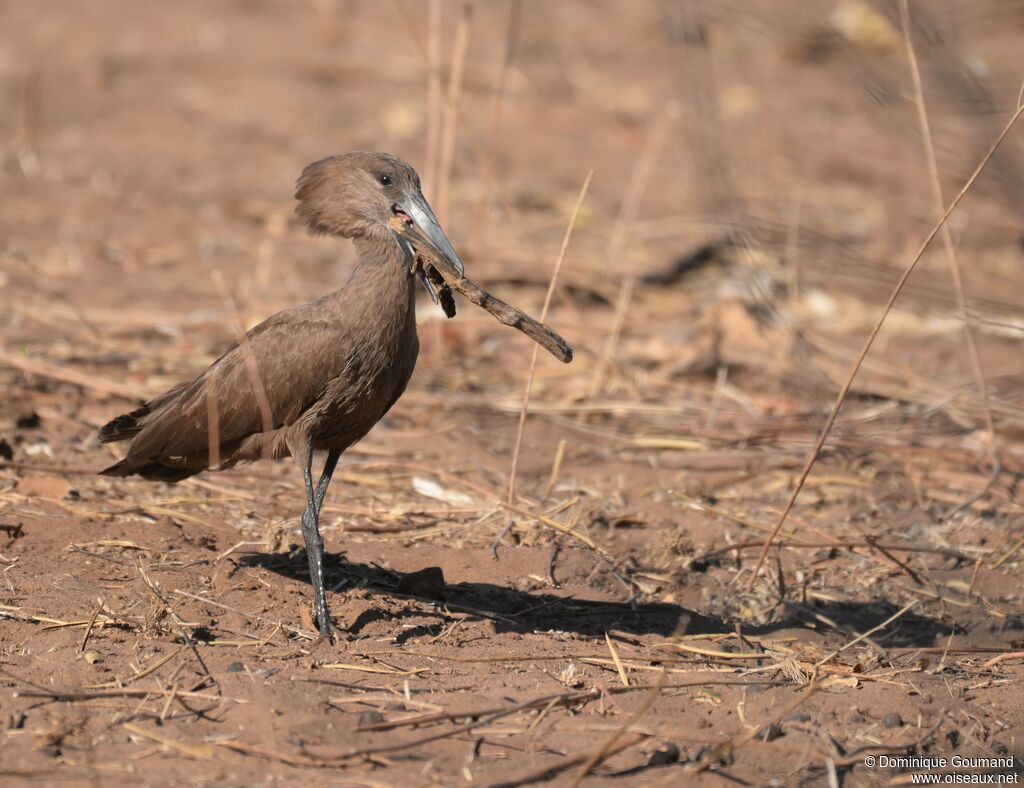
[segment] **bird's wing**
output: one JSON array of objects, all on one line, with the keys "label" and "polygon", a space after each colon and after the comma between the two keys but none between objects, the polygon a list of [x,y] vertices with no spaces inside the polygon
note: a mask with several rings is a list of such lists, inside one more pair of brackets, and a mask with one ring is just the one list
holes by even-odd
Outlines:
[{"label": "bird's wing", "polygon": [[129,448],[128,461],[153,461],[161,458],[186,457],[207,452],[212,434],[216,431],[218,445],[228,445],[255,433],[266,432],[292,424],[323,394],[329,382],[345,375],[351,344],[344,320],[328,320],[313,303],[274,315],[251,330],[241,342],[235,344],[201,375],[149,415]]}]

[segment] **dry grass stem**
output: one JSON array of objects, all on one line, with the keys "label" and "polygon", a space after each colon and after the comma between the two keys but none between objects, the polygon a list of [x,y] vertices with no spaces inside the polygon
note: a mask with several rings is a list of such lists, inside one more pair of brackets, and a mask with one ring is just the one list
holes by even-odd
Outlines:
[{"label": "dry grass stem", "polygon": [[770,545],[786,520],[819,456],[851,389],[853,382],[887,317],[909,278],[931,243],[976,181],[1004,140],[1024,112],[1024,106],[1020,106],[1015,112],[976,168],[921,245],[911,262],[907,265],[867,338],[838,395],[828,418],[820,433],[792,492],[759,557],[747,587],[748,592],[752,590],[766,558]]},{"label": "dry grass stem", "polygon": [[437,194],[437,215],[442,225],[447,224],[449,213],[449,199],[457,129],[459,118],[459,108],[475,0],[463,0],[454,40],[448,86],[444,104],[443,123],[439,145],[439,156]]},{"label": "dry grass stem", "polygon": [[175,750],[190,757],[203,760],[210,759],[213,753],[211,747],[190,745],[172,739],[156,731],[152,731],[130,722],[123,725],[124,729],[136,735],[158,743],[170,749]]},{"label": "dry grass stem", "polygon": [[[575,204],[554,266],[542,309],[539,322],[545,324],[558,278],[571,237],[594,172],[592,167],[584,180]],[[515,481],[532,386],[540,347],[535,345],[532,352],[530,365],[525,385],[509,476],[507,503],[511,505],[515,499]]]},{"label": "dry grass stem", "polygon": [[[947,224],[942,223],[940,235],[956,297],[957,307],[963,324],[964,340],[969,360],[975,380],[988,437],[993,477],[977,494],[961,504],[947,516],[953,516],[987,493],[999,472],[1000,464],[994,423],[988,388],[975,333],[967,305],[967,300],[960,267],[951,233]],[[942,217],[945,204],[917,57],[911,36],[909,0],[900,0],[900,15],[903,34],[914,87],[915,102],[935,206],[936,217]]]},{"label": "dry grass stem", "polygon": [[875,633],[884,629],[890,624],[904,615],[913,607],[918,604],[918,600],[912,600],[891,616],[876,626],[865,632],[859,635],[841,647],[820,660],[814,667],[820,668],[837,656],[852,647],[858,643],[867,639]]},{"label": "dry grass stem", "polygon": [[83,634],[82,640],[79,646],[78,653],[83,655],[89,638],[96,623],[97,618],[102,610],[102,604],[98,605],[90,619]]},{"label": "dry grass stem", "polygon": [[441,68],[442,36],[442,0],[427,0],[427,50],[426,55],[427,69],[426,133],[425,146],[426,150],[423,183],[424,192],[431,199],[437,197],[441,130],[443,114],[443,102]]},{"label": "dry grass stem", "polygon": [[637,217],[641,201],[648,187],[656,165],[668,141],[679,111],[675,103],[670,103],[653,120],[645,147],[634,164],[623,198],[621,207],[613,226],[606,254],[607,262],[617,265],[621,263],[620,257],[626,246],[631,228]]},{"label": "dry grass stem", "polygon": [[607,631],[605,634],[605,640],[624,688],[630,686],[629,679],[622,661],[617,649]]},{"label": "dry grass stem", "polygon": [[541,501],[546,501],[550,496],[554,488],[557,483],[565,456],[567,446],[567,442],[564,438],[559,440],[553,460],[549,477],[544,490],[541,496]]},{"label": "dry grass stem", "polygon": [[[619,340],[628,310],[635,283],[633,277],[628,277],[623,280],[617,301],[613,320],[604,349],[598,363],[595,368],[588,386],[585,399],[592,399],[602,388],[609,368],[614,360]],[[579,419],[585,418],[582,411]]]},{"label": "dry grass stem", "polygon": [[[493,93],[488,119],[485,145],[484,149],[488,160],[493,160],[495,156],[502,105],[507,86],[508,73],[516,55],[522,17],[522,0],[511,0],[504,45],[504,53],[500,67],[496,86]],[[486,227],[491,196],[491,181],[485,181],[478,203],[475,226],[479,234]]]}]

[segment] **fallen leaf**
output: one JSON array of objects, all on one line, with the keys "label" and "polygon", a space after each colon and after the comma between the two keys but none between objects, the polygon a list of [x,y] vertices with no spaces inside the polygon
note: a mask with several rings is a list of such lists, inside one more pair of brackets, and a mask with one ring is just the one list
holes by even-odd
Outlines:
[{"label": "fallen leaf", "polygon": [[420,495],[447,503],[453,506],[465,507],[473,505],[474,501],[470,496],[444,488],[437,481],[424,477],[417,476],[412,479],[413,489]]}]

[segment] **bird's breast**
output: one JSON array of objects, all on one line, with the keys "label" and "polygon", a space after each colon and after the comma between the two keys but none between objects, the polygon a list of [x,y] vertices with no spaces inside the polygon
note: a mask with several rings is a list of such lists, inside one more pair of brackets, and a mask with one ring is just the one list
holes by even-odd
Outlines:
[{"label": "bird's breast", "polygon": [[405,269],[400,280],[389,283],[377,282],[385,292],[378,290],[366,293],[361,303],[361,318],[347,347],[338,349],[343,356],[340,372],[327,383],[327,390],[309,416],[311,420],[310,429],[317,447],[343,449],[362,438],[387,412],[404,391],[414,370],[419,348],[415,317],[414,282]]}]

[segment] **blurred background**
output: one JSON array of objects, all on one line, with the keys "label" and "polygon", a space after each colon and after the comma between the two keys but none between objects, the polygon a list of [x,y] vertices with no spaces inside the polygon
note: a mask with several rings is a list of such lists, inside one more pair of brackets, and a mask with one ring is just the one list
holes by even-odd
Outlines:
[{"label": "blurred background", "polygon": [[[67,544],[83,537],[140,540],[140,518],[173,549],[178,527],[216,533],[216,547],[287,553],[298,544],[294,468],[260,464],[172,488],[91,476],[114,456],[94,438],[104,420],[206,367],[240,332],[278,310],[343,286],[355,257],[347,242],[308,237],[293,216],[293,184],[305,163],[356,148],[388,151],[410,161],[473,281],[537,316],[586,175],[594,175],[576,222],[547,320],[577,349],[569,367],[540,355],[511,499],[508,482],[531,351],[528,340],[462,300],[454,321],[421,299],[421,358],[409,391],[377,431],[352,452],[325,511],[327,550],[403,572],[436,562],[452,583],[491,583],[529,595],[541,589],[714,616],[721,627],[808,623],[842,642],[917,598],[915,631],[899,643],[940,647],[953,630],[998,651],[1019,623],[1024,457],[1024,287],[1024,135],[1011,131],[936,240],[896,301],[783,533],[788,543],[748,593],[755,558],[886,300],[924,239],[1018,108],[1024,83],[1024,4],[1017,0],[911,1],[909,34],[920,70],[915,86],[899,4],[890,0],[747,1],[457,0],[185,0],[163,3],[0,0],[0,520],[27,533],[0,548],[22,572],[6,603],[19,607]],[[70,618],[90,615],[96,563],[79,565],[58,592],[44,584],[31,599]],[[295,618],[295,594],[309,592],[297,557],[291,581],[261,568],[263,604],[282,620]],[[638,639],[674,632],[673,625],[625,627]],[[556,584],[547,562],[580,553]],[[926,552],[878,553],[878,544],[926,546]],[[768,758],[746,775],[757,782],[773,770]],[[585,536],[586,543],[546,526],[543,517]],[[492,605],[478,587],[462,603]],[[920,107],[930,122],[930,143],[921,135]],[[807,611],[828,609],[828,627]],[[384,637],[387,620],[363,631]]]},{"label": "blurred background", "polygon": [[[578,190],[591,167],[595,177],[570,249],[554,313],[581,350],[576,375],[601,359],[613,320],[602,311],[574,328],[585,308],[617,304],[625,281],[635,281],[619,338],[628,355],[634,344],[633,321],[683,355],[675,364],[716,364],[722,359],[694,357],[695,308],[706,312],[708,294],[752,303],[783,325],[860,338],[936,216],[896,3],[884,2],[637,3],[494,1],[426,3],[233,1],[155,6],[100,2],[81,15],[69,4],[4,2],[0,57],[3,97],[3,271],[7,343],[48,341],[55,334],[91,340],[161,322],[223,331],[224,292],[235,300],[245,324],[343,283],[352,258],[346,245],[306,238],[292,218],[292,184],[305,162],[360,147],[394,152],[420,169],[428,194],[479,282],[524,287],[525,307],[538,305]],[[1006,121],[1020,93],[1019,49],[1024,13],[1015,1],[919,4],[912,22],[945,200],[957,192]],[[1017,402],[1016,370],[999,358],[998,348],[1020,338],[1017,282],[1024,197],[1020,140],[1012,134],[950,223],[983,353],[1004,407]],[[926,256],[884,334],[905,367],[874,371],[890,386],[941,387],[957,401],[941,406],[971,410],[973,397],[946,257],[937,242]],[[428,337],[441,344],[465,340],[487,316],[473,313]],[[214,337],[205,332],[172,343],[192,367]],[[223,276],[226,288],[211,287],[210,275]],[[944,350],[921,339],[940,336]],[[490,350],[474,346],[474,363]]]}]

